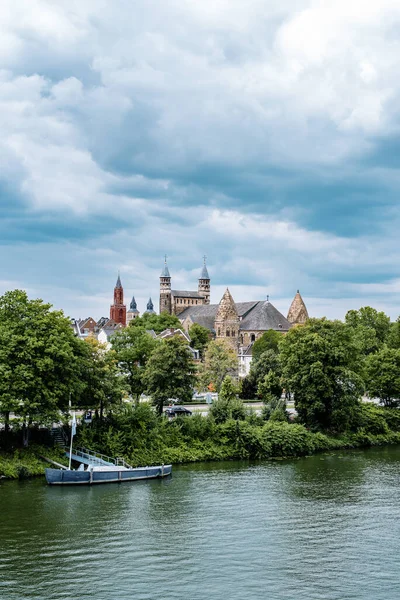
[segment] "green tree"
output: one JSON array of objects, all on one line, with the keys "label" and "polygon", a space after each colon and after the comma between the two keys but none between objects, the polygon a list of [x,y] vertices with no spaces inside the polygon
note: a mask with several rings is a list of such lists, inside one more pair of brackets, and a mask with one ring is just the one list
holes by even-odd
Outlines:
[{"label": "green tree", "polygon": [[66,409],[70,396],[81,390],[82,385],[77,376],[77,362],[82,350],[82,341],[75,338],[69,319],[65,318],[62,312],[51,310],[51,305],[39,300],[30,300],[24,291],[16,290],[5,293],[0,299],[0,412],[3,416],[6,432],[9,427],[10,412],[14,412],[23,424],[24,444],[28,445],[29,426],[33,423],[39,424],[59,420],[59,409]]},{"label": "green tree", "polygon": [[138,402],[145,389],[144,376],[146,364],[158,342],[142,327],[129,326],[124,329],[117,331],[113,336],[111,340],[113,355],[118,364],[121,371],[126,377],[132,397]]},{"label": "green tree", "polygon": [[371,397],[378,397],[383,404],[390,407],[397,406],[400,400],[400,349],[390,348],[385,347],[375,354],[369,356],[366,365],[366,372],[367,388],[368,392]]},{"label": "green tree", "polygon": [[264,380],[265,376],[271,371],[275,373],[280,376],[282,372],[280,358],[278,354],[272,349],[268,349],[251,362],[250,371],[249,375],[253,380],[256,387],[259,383]]},{"label": "green tree", "polygon": [[390,326],[390,318],[383,312],[379,312],[375,309],[368,306],[363,307],[358,310],[351,310],[347,312],[345,319],[346,324],[352,329],[357,343],[363,355],[368,355],[377,351],[386,341],[389,334]]},{"label": "green tree", "polygon": [[283,334],[277,331],[271,329],[262,334],[262,336],[255,341],[252,350],[252,360],[258,361],[256,360],[266,351],[271,350],[278,354],[279,350],[279,345],[283,337]]},{"label": "green tree", "polygon": [[265,375],[263,380],[259,382],[257,390],[258,395],[265,401],[266,398],[274,397],[275,398],[280,399],[282,395],[282,387],[281,378],[274,371],[270,370],[268,374]]},{"label": "green tree", "polygon": [[195,349],[199,350],[201,359],[204,357],[205,349],[207,345],[210,341],[211,337],[210,331],[206,328],[195,322],[189,329],[189,333],[191,340],[191,346]]},{"label": "green tree", "polygon": [[285,387],[294,393],[295,405],[300,421],[314,429],[338,431],[346,430],[355,418],[359,407],[359,399],[363,390],[363,382],[355,371],[359,355],[352,333],[346,325],[338,321],[329,321],[325,319],[310,319],[304,326],[292,328],[285,337],[281,346],[283,373]]},{"label": "green tree", "polygon": [[177,329],[178,328],[182,328],[182,325],[178,318],[174,315],[170,315],[169,313],[164,312],[159,315],[152,313],[145,313],[140,317],[135,319],[130,322],[129,327],[140,328],[147,330],[153,330],[157,335],[166,329],[171,328]]},{"label": "green tree", "polygon": [[86,355],[80,366],[82,373],[81,381],[85,385],[81,391],[77,404],[81,407],[88,408],[95,408],[101,423],[103,420],[104,412],[109,411],[121,405],[123,397],[126,396],[128,391],[125,379],[121,374],[116,359],[112,352],[107,352],[106,347],[93,337],[89,337],[84,340],[84,345],[86,349]]},{"label": "green tree", "polygon": [[168,339],[159,341],[153,351],[147,363],[144,376],[144,381],[147,391],[151,397],[159,415],[163,412],[164,403],[171,399],[176,399],[182,401],[188,401],[192,398],[195,381],[195,365],[193,361],[192,356],[186,344],[180,338],[175,337]]},{"label": "green tree", "polygon": [[224,379],[227,375],[236,376],[238,369],[238,361],[236,352],[226,341],[217,339],[213,340],[209,343],[205,353],[204,362],[200,365],[199,376],[200,387],[204,389],[213,387],[218,393]]},{"label": "green tree", "polygon": [[238,397],[238,388],[233,379],[229,375],[224,378],[222,383],[218,398],[211,406],[210,412],[216,423],[222,423],[230,419],[241,420],[245,419],[246,413],[243,402]]},{"label": "green tree", "polygon": [[400,349],[400,317],[398,317],[396,321],[397,322],[391,323],[391,324],[387,340],[387,345],[392,348],[399,349]]}]

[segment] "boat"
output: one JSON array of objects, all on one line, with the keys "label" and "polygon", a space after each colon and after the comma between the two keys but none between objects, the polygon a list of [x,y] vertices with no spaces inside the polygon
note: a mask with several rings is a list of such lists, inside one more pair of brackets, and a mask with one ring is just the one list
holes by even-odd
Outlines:
[{"label": "boat", "polygon": [[49,485],[89,485],[103,483],[121,483],[123,482],[168,477],[172,472],[172,465],[150,466],[133,468],[120,465],[88,465],[86,470],[79,468],[78,470],[66,469],[46,468],[45,472],[46,480]]},{"label": "boat", "polygon": [[[61,468],[45,468],[45,474],[46,480],[49,485],[88,485],[102,483],[119,483],[130,481],[159,478],[163,478],[171,475],[172,471],[172,465],[147,466],[143,467],[133,467],[126,463],[124,459],[120,458],[112,458],[85,448],[73,448],[71,442],[71,447],[65,454],[69,459],[69,468],[56,464]],[[79,469],[75,470],[71,468],[72,461],[80,463]]]}]

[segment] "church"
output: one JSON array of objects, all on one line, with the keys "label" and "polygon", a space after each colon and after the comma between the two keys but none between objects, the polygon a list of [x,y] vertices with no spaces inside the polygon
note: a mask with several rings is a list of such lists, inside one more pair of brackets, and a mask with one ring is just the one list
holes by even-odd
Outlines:
[{"label": "church", "polygon": [[160,277],[160,313],[164,311],[178,316],[182,323],[184,329],[188,331],[193,323],[197,323],[209,329],[215,338],[227,340],[237,351],[241,347],[248,347],[266,331],[271,329],[285,333],[294,325],[303,324],[308,318],[307,308],[298,290],[292,302],[286,317],[279,312],[268,299],[264,301],[257,300],[236,303],[228,288],[218,304],[210,304],[211,283],[204,257],[204,263],[199,275],[197,291],[176,290],[172,289],[171,277],[166,259]]}]

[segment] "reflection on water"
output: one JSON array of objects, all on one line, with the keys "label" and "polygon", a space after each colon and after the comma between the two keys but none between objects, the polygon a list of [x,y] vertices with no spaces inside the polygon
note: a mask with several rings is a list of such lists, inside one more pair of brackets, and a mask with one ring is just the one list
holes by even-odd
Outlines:
[{"label": "reflection on water", "polygon": [[262,598],[397,600],[400,595],[400,576],[398,572],[398,551],[400,527],[400,448],[386,448],[361,452],[341,453],[296,460],[256,463],[236,462],[201,464],[175,468],[172,479],[83,488],[48,488],[42,481],[0,482],[0,596],[8,600],[37,599],[167,599],[215,599],[250,600]]}]

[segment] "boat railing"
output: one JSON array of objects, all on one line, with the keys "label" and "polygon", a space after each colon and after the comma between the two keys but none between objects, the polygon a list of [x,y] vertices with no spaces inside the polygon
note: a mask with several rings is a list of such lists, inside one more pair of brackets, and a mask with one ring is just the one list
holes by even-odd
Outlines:
[{"label": "boat railing", "polygon": [[114,458],[104,454],[81,447],[76,447],[72,449],[72,453],[91,462],[91,464],[96,465],[104,465],[106,464],[118,466],[123,466],[127,468],[133,468],[129,465],[128,465],[124,459],[119,457],[118,458]]}]

